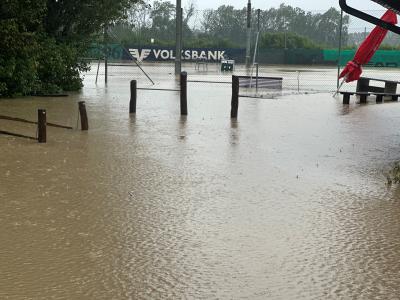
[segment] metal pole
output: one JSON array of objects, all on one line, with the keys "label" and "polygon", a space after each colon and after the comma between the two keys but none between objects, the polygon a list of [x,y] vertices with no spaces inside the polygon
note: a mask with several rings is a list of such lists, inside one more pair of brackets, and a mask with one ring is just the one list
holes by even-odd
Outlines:
[{"label": "metal pole", "polygon": [[247,35],[246,54],[246,67],[249,68],[251,63],[251,13],[252,11],[251,0],[248,0],[247,11]]},{"label": "metal pole", "polygon": [[108,28],[107,25],[105,25],[104,30],[104,46],[105,64],[105,83],[107,86],[108,80],[108,41],[107,32]]},{"label": "metal pole", "polygon": [[[183,49],[183,16],[184,12],[183,8],[181,8],[180,23],[181,32],[180,36],[180,40],[181,52]],[[182,58],[180,55],[181,59],[181,64],[182,62]]]},{"label": "metal pole", "polygon": [[339,86],[340,86],[339,80],[341,65],[341,60],[342,42],[342,36],[343,18],[343,10],[341,10],[341,14],[339,28],[339,44],[338,59],[338,63],[337,68],[338,66],[337,79],[337,90],[339,90]]},{"label": "metal pole", "polygon": [[251,69],[251,73],[250,78],[251,76],[250,83],[250,88],[252,88],[253,74],[254,68],[257,64],[257,75],[256,88],[257,91],[258,87],[258,51],[259,45],[260,27],[260,9],[257,10],[258,18],[258,22],[257,20],[258,25],[258,29],[256,39],[254,50],[253,60]]},{"label": "metal pole", "polygon": [[98,79],[100,66],[101,62],[101,58],[99,58],[98,62],[97,71],[95,84],[96,83],[97,85]]},{"label": "metal pole", "polygon": [[175,62],[175,75],[180,75],[181,73],[181,62],[182,42],[182,9],[181,0],[176,0],[176,50],[175,57],[176,55]]},{"label": "metal pole", "polygon": [[297,71],[297,77],[298,89],[298,93],[300,90],[300,71]]},{"label": "metal pole", "polygon": [[[260,17],[261,9],[258,9],[257,14],[258,22],[257,20],[258,26],[258,37],[259,37],[261,29],[260,26]],[[258,49],[259,45],[257,43],[257,50],[256,48],[257,53],[256,60],[258,64]]]},{"label": "metal pole", "polygon": [[259,65],[257,61],[256,66],[256,92],[258,92],[258,85],[259,71]]}]

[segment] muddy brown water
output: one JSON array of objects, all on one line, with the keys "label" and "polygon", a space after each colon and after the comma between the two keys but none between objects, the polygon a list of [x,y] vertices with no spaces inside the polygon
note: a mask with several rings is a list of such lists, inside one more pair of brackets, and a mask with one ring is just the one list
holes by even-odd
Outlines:
[{"label": "muddy brown water", "polygon": [[[48,128],[48,143],[40,145],[32,141],[0,135],[0,299],[400,299],[400,194],[397,187],[386,187],[384,173],[400,156],[400,103],[370,104],[363,106],[353,103],[346,108],[329,94],[293,95],[270,100],[241,99],[238,122],[229,120],[230,104],[229,87],[198,84],[189,85],[189,117],[179,117],[179,99],[177,93],[139,92],[137,116],[128,116],[129,81],[112,78],[108,87],[94,85],[91,76],[84,91],[64,99],[26,98],[0,101],[1,114],[35,120],[37,108],[47,108],[49,122],[77,126],[77,101],[86,100],[89,113],[90,132]],[[0,120],[0,129],[35,136],[35,126]]]}]

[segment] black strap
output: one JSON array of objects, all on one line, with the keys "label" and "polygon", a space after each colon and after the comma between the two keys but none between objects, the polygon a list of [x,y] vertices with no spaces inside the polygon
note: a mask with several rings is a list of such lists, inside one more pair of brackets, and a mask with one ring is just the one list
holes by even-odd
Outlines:
[{"label": "black strap", "polygon": [[[341,6],[342,10],[349,14],[357,17],[371,23],[396,33],[400,35],[400,27],[384,21],[380,19],[363,12],[347,5],[346,0],[339,0],[340,8]],[[394,2],[396,1],[382,0],[372,0],[384,6],[389,9],[391,9],[395,11],[399,11],[400,7],[400,3]]]}]

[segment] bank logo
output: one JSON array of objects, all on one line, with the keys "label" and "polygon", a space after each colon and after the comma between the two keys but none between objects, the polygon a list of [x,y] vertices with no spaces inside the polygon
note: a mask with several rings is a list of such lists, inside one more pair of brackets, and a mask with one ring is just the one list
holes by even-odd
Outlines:
[{"label": "bank logo", "polygon": [[140,62],[144,61],[147,57],[148,58],[151,53],[151,49],[142,49],[141,51],[138,49],[129,49],[129,51],[133,58]]},{"label": "bank logo", "polygon": [[[129,52],[133,58],[140,62],[142,62],[148,58],[151,60],[160,61],[176,60],[175,54],[175,51],[171,49],[144,49],[130,48]],[[200,50],[192,49],[186,49],[181,51],[181,60],[190,60],[195,61],[199,60],[210,61],[220,61],[225,59],[225,51],[221,50],[208,50],[198,49]]]}]

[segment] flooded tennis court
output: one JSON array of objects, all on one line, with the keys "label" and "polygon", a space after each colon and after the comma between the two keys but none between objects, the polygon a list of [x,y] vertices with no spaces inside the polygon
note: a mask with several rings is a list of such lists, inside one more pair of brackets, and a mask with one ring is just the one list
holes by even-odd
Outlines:
[{"label": "flooded tennis court", "polygon": [[[35,120],[38,108],[46,108],[48,121],[76,127],[78,115],[77,101],[86,101],[90,125],[89,132],[48,128],[48,144],[38,144],[33,141],[0,135],[0,299],[321,299],[398,299],[400,292],[400,190],[395,186],[387,187],[385,174],[400,157],[400,103],[375,104],[372,97],[368,105],[358,105],[354,97],[350,106],[343,107],[341,99],[327,92],[311,94],[284,93],[272,99],[240,99],[238,121],[230,120],[230,85],[188,84],[189,116],[179,116],[179,96],[177,92],[138,91],[137,114],[129,116],[129,81],[141,75],[139,84],[148,85],[138,69],[121,68],[110,76],[108,86],[104,86],[101,76],[96,86],[93,72],[85,78],[85,89],[66,98],[28,98],[0,100],[0,114]],[[0,129],[35,136],[36,126],[0,120]],[[158,73],[150,67],[150,72],[161,87],[174,87],[170,72]],[[329,73],[334,78],[334,69],[316,71]],[[220,80],[230,81],[229,74]],[[277,67],[275,75],[283,74]],[[311,72],[306,76],[319,77]]]}]

